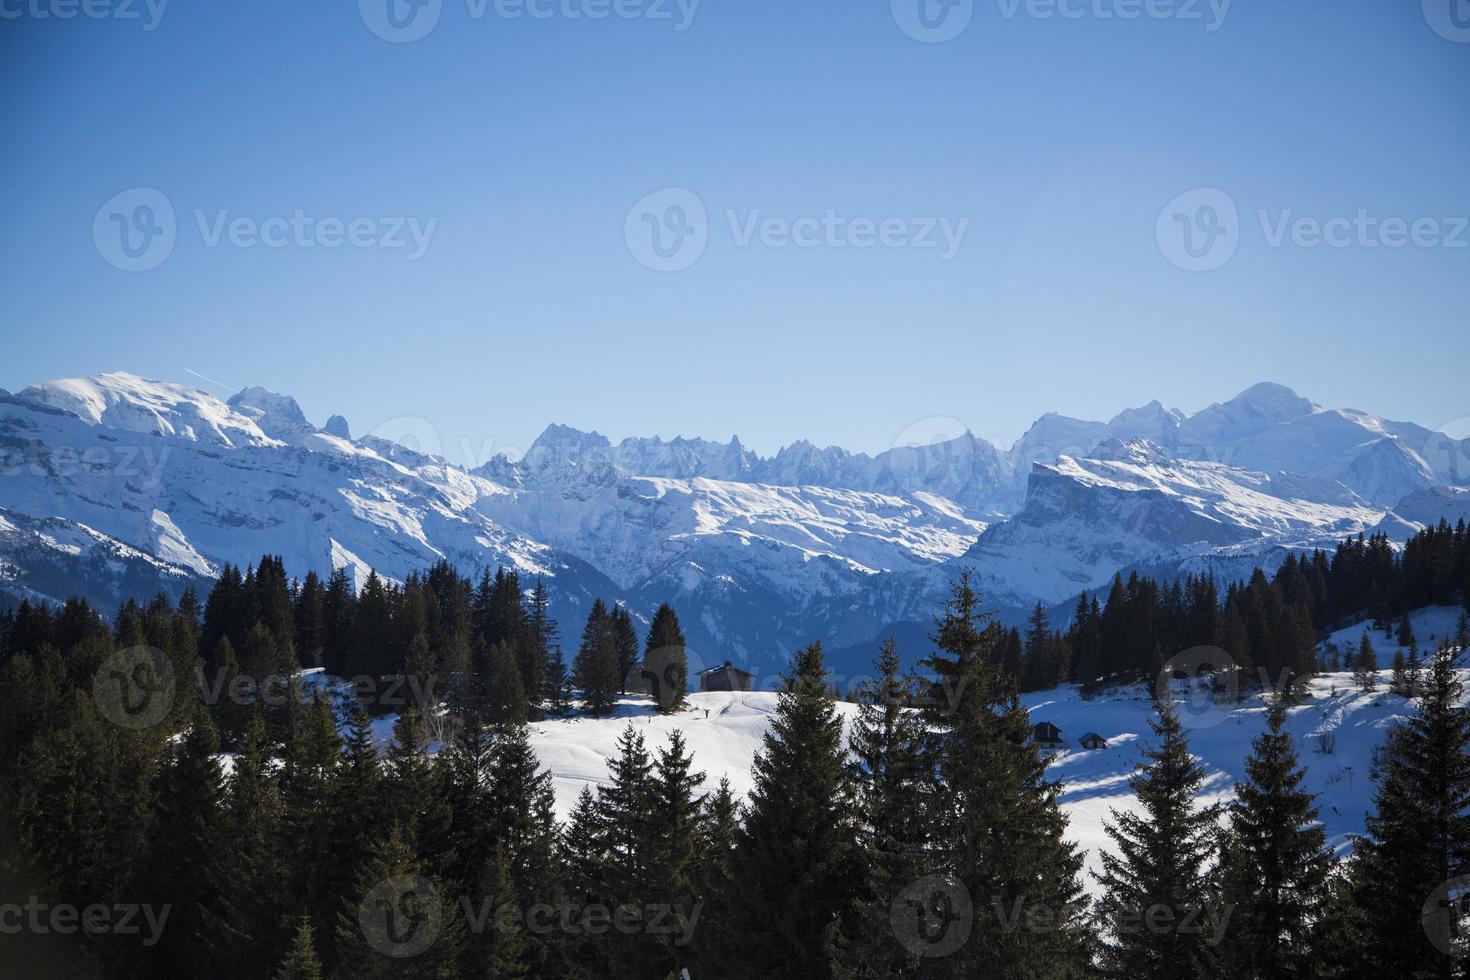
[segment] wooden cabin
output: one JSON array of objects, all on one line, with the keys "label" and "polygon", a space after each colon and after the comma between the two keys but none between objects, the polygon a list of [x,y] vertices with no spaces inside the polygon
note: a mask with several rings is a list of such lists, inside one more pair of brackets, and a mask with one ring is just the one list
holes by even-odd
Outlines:
[{"label": "wooden cabin", "polygon": [[727,659],[724,664],[704,670],[699,673],[699,688],[700,692],[719,691],[750,691],[753,674],[732,665]]},{"label": "wooden cabin", "polygon": [[1049,722],[1039,722],[1033,726],[1031,738],[1034,745],[1044,749],[1061,749],[1067,747],[1061,731],[1057,726]]},{"label": "wooden cabin", "polygon": [[1085,749],[1092,750],[1107,749],[1107,740],[1095,732],[1089,732],[1080,739],[1080,744]]}]

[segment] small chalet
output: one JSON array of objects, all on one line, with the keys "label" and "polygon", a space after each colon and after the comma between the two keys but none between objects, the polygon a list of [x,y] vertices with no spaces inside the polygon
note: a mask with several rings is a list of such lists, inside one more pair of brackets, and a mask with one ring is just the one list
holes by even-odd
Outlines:
[{"label": "small chalet", "polygon": [[1105,749],[1107,746],[1107,740],[1095,732],[1089,732],[1081,738],[1080,743],[1084,749],[1093,750]]},{"label": "small chalet", "polygon": [[1047,749],[1061,749],[1066,747],[1066,743],[1059,728],[1050,722],[1039,722],[1032,728],[1032,742],[1040,748]]},{"label": "small chalet", "polygon": [[699,673],[699,688],[700,692],[717,691],[749,691],[751,687],[752,674],[733,665],[728,659],[723,665],[709,668]]}]

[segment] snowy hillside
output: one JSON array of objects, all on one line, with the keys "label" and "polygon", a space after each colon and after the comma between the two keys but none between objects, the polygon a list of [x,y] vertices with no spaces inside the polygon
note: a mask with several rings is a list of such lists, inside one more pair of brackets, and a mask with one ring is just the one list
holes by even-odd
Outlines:
[{"label": "snowy hillside", "polygon": [[[668,716],[656,714],[645,700],[624,699],[613,717],[555,719],[532,724],[532,742],[544,768],[553,774],[559,816],[566,819],[583,785],[605,782],[617,736],[632,722],[655,751],[675,728],[684,734],[707,791],[727,776],[735,793],[744,797],[751,788],[750,766],[776,705],[775,675],[759,679],[752,693],[693,693],[684,712]],[[1068,837],[1088,852],[1088,868],[1098,868],[1098,853],[1109,844],[1103,828],[1112,810],[1130,808],[1134,803],[1127,782],[1151,738],[1152,691],[1141,685],[1114,690],[1087,701],[1074,685],[1022,696],[1033,722],[1050,721],[1061,729],[1069,747],[1055,754],[1049,775],[1063,783],[1061,805],[1070,820]],[[1409,700],[1388,692],[1388,670],[1382,670],[1376,693],[1358,692],[1348,672],[1322,674],[1310,684],[1311,699],[1288,710],[1288,728],[1308,769],[1307,788],[1321,796],[1323,825],[1334,849],[1350,848],[1350,835],[1362,833],[1364,814],[1371,809],[1373,755],[1389,728],[1414,710]],[[1185,682],[1179,682],[1180,712],[1194,753],[1207,771],[1205,802],[1228,800],[1242,779],[1251,741],[1265,728],[1265,705],[1259,693],[1228,706],[1213,704],[1202,688],[1191,696]],[[1450,634],[1459,615],[1458,606],[1420,610],[1411,619],[1422,648]],[[1393,655],[1395,644],[1379,632],[1373,638],[1385,669]],[[1335,633],[1330,642],[1354,645],[1366,624]],[[1078,741],[1091,731],[1107,739],[1107,748],[1088,751]],[[837,707],[848,724],[857,708],[842,702]]]},{"label": "snowy hillside", "polygon": [[119,561],[163,590],[277,553],[293,575],[344,568],[359,582],[370,569],[395,580],[444,559],[469,572],[502,563],[550,579],[555,615],[574,631],[595,595],[624,603],[641,618],[663,600],[679,608],[694,651],[769,671],[792,650],[818,636],[838,647],[864,643],[892,624],[928,621],[961,564],[974,567],[992,605],[1012,620],[1034,602],[1060,603],[1128,568],[1215,570],[1229,576],[1280,560],[1286,549],[1331,545],[1346,535],[1381,528],[1400,541],[1425,524],[1466,514],[1470,444],[1360,412],[1326,410],[1278,385],[1260,385],[1191,416],[1153,402],[1100,423],[1046,414],[1007,451],[967,434],[869,456],[800,441],[765,459],[733,440],[632,438],[617,442],[553,424],[518,462],[499,457],[472,473],[434,456],[369,435],[355,439],[340,415],[318,429],[293,398],[254,385],[225,400],[187,386],[115,373],[34,385],[15,395],[0,393],[0,507],[18,521],[57,521],[107,542],[109,574],[81,573],[76,549],[54,535],[0,533],[0,588],[9,599],[86,593],[105,606],[115,600]]}]

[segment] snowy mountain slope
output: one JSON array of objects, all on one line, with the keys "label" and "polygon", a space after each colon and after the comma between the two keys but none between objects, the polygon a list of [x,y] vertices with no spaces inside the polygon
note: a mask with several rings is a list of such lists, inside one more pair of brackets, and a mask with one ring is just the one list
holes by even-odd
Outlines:
[{"label": "snowy mountain slope", "polygon": [[[655,752],[676,728],[687,738],[695,770],[704,772],[703,790],[713,790],[724,775],[739,796],[748,795],[751,785],[750,766],[777,704],[771,675],[752,692],[692,694],[686,711],[665,717],[636,699],[625,699],[612,717],[552,719],[532,724],[532,743],[544,768],[552,773],[559,817],[567,818],[582,786],[604,784],[618,734],[631,722]],[[1022,696],[1033,722],[1050,721],[1061,729],[1069,747],[1055,755],[1048,775],[1064,783],[1060,800],[1070,822],[1067,837],[1086,851],[1088,869],[1097,870],[1103,850],[1111,846],[1103,828],[1113,810],[1129,810],[1137,805],[1127,783],[1153,736],[1148,724],[1153,711],[1152,692],[1142,685],[1117,689],[1087,701],[1073,684]],[[1349,849],[1351,835],[1363,832],[1364,815],[1372,808],[1372,756],[1392,725],[1413,711],[1410,701],[1386,691],[1388,672],[1384,670],[1376,693],[1358,693],[1348,673],[1326,673],[1312,682],[1310,699],[1289,709],[1287,727],[1308,770],[1306,788],[1321,796],[1323,825],[1334,849]],[[1245,778],[1244,765],[1252,739],[1264,730],[1265,706],[1259,693],[1244,697],[1238,704],[1214,705],[1207,696],[1180,681],[1177,693],[1192,752],[1205,768],[1207,779],[1201,803],[1232,799],[1235,784]],[[1427,609],[1413,615],[1413,625],[1422,638],[1449,630],[1459,610]],[[1095,751],[1082,750],[1077,740],[1090,731],[1104,736],[1109,746]],[[1381,663],[1388,664],[1394,646],[1379,633]],[[842,702],[837,707],[849,730],[856,707]]]},{"label": "snowy mountain slope", "polygon": [[[640,438],[614,443],[600,435],[552,425],[518,462],[499,457],[472,473],[425,452],[369,435],[354,440],[340,416],[318,430],[289,396],[251,386],[225,402],[192,388],[116,373],[31,386],[18,396],[0,394],[0,506],[13,514],[86,526],[184,576],[210,575],[224,562],[247,564],[266,552],[281,554],[294,575],[345,567],[359,580],[371,569],[396,580],[441,558],[468,570],[499,563],[560,579],[551,587],[558,615],[572,634],[594,595],[626,603],[641,617],[663,600],[675,602],[694,649],[763,669],[780,663],[793,647],[819,637],[840,648],[865,642],[892,623],[927,623],[961,565],[974,566],[994,608],[1013,618],[1035,602],[1058,603],[1129,568],[1249,571],[1253,562],[1278,562],[1285,549],[1333,544],[1344,535],[1378,527],[1400,539],[1438,514],[1463,514],[1457,491],[1430,492],[1470,454],[1470,444],[1354,411],[1327,411],[1277,385],[1261,385],[1191,416],[1153,402],[1100,423],[1048,414],[1006,452],[968,434],[870,456],[798,441],[766,459],[731,441]],[[47,576],[33,547],[14,586]],[[1422,456],[1411,445],[1424,439],[1433,450]],[[0,557],[21,545],[0,540]],[[58,552],[57,568],[75,568]]]}]

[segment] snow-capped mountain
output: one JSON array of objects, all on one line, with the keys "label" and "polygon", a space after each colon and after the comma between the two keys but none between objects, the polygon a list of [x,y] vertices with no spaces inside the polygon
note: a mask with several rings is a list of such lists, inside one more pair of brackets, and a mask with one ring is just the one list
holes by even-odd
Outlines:
[{"label": "snow-capped mountain", "polygon": [[927,622],[960,565],[974,567],[1001,613],[1016,615],[1037,600],[1052,604],[1105,584],[1121,568],[1210,570],[1240,575],[1295,548],[1330,544],[1348,534],[1382,528],[1398,539],[1445,514],[1464,514],[1466,487],[1470,443],[1352,410],[1326,410],[1278,385],[1259,385],[1193,416],[1153,402],[1102,423],[1045,415],[1007,451],[968,434],[871,456],[799,442],[764,458],[732,440],[635,438],[620,441],[553,424],[519,461],[499,456],[474,472],[372,435],[355,438],[341,415],[318,429],[291,397],[253,386],[224,401],[194,388],[115,373],[39,384],[0,399],[0,589],[12,597],[86,593],[106,605],[127,592],[173,591],[265,553],[281,554],[294,574],[345,567],[358,580],[371,569],[396,580],[443,558],[466,570],[504,564],[552,579],[552,595],[571,637],[593,595],[624,602],[641,617],[664,599],[679,607],[694,650],[770,670],[795,646],[818,636],[838,645],[864,643],[895,622]]}]

